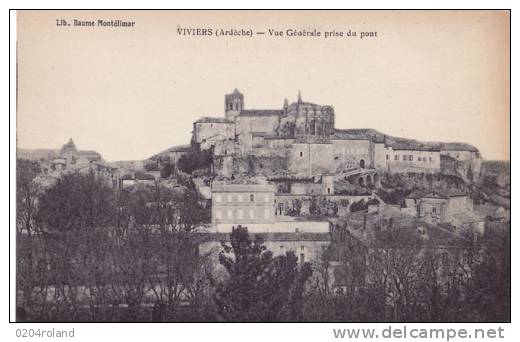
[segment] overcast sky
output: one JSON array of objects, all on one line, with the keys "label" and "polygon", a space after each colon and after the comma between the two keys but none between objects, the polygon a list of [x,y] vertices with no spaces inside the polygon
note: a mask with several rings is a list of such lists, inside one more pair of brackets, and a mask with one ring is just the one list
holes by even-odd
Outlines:
[{"label": "overcast sky", "polygon": [[[193,121],[202,116],[224,117],[224,94],[237,88],[245,95],[245,106],[249,109],[280,109],[286,96],[293,103],[300,89],[304,101],[334,106],[337,128],[374,128],[384,133],[427,141],[459,141],[471,143],[480,149],[485,159],[509,159],[509,17],[507,12],[472,11],[468,12],[366,12],[362,11],[344,12],[168,12],[164,11],[80,12],[45,11],[41,12],[18,12],[18,103],[17,130],[18,148],[60,148],[71,136],[79,149],[96,150],[107,160],[130,160],[146,158],[170,146],[189,143]],[[177,28],[233,28],[257,31],[297,29],[328,31],[377,31],[377,37],[366,39],[342,37],[333,39],[257,36],[249,37],[182,36],[177,33]],[[56,26],[56,19],[74,20],[121,19],[135,21],[134,28]]]}]

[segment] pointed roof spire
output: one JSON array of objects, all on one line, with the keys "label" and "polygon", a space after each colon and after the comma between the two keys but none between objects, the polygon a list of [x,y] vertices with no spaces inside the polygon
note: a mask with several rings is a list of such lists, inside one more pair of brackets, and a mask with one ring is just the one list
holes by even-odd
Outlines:
[{"label": "pointed roof spire", "polygon": [[283,108],[286,109],[288,108],[288,100],[286,97],[284,100]]},{"label": "pointed roof spire", "polygon": [[298,102],[299,104],[302,103],[301,92],[302,91],[298,90]]},{"label": "pointed roof spire", "polygon": [[70,138],[67,144],[70,145],[74,145],[73,139],[71,138]]}]

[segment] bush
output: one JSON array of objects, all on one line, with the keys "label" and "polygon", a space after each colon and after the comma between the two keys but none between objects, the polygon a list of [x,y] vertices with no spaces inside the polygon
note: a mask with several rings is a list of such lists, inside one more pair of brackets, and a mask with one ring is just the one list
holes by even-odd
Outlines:
[{"label": "bush", "polygon": [[208,169],[211,167],[213,159],[213,149],[208,150],[195,150],[190,153],[181,156],[178,161],[178,168],[182,171],[186,173],[191,174],[196,170],[203,169]]}]

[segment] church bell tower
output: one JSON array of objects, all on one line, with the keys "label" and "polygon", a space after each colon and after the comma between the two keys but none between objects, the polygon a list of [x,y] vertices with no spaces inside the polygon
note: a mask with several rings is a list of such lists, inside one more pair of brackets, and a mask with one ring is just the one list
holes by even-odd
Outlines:
[{"label": "church bell tower", "polygon": [[235,121],[235,119],[240,113],[240,111],[244,109],[244,95],[236,89],[230,94],[225,94],[225,116],[227,120]]}]

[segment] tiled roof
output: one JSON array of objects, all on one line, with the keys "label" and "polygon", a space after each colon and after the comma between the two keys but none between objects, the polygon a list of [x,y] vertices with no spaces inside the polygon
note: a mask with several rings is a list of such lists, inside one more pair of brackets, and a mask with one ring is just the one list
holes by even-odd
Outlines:
[{"label": "tiled roof", "polygon": [[459,143],[456,142],[452,143],[441,143],[439,148],[443,151],[463,151],[478,152],[478,149],[472,145],[465,143]]},{"label": "tiled roof", "polygon": [[81,150],[77,152],[77,155],[80,156],[89,157],[100,158],[101,156],[98,152],[94,151],[86,150]]},{"label": "tiled roof", "polygon": [[303,135],[301,136],[297,136],[294,141],[294,143],[301,143],[320,144],[331,144],[330,139],[329,137],[316,136],[310,135]]},{"label": "tiled roof", "polygon": [[233,124],[234,122],[230,120],[223,118],[207,117],[203,117],[194,122],[197,123],[218,123]]},{"label": "tiled roof", "polygon": [[391,147],[395,150],[404,150],[427,151],[440,151],[439,143],[425,142],[418,141],[414,139],[410,139],[402,138],[398,137],[386,136],[385,145]]},{"label": "tiled roof", "polygon": [[254,184],[250,183],[246,184],[228,184],[230,183],[222,184],[217,184],[213,183],[212,188],[212,192],[253,192],[251,193],[258,192],[275,192],[275,186],[272,184]]},{"label": "tiled roof", "polygon": [[233,92],[230,94],[226,94],[225,97],[227,99],[235,97],[243,98],[243,95],[236,87]]},{"label": "tiled roof", "polygon": [[282,114],[283,114],[283,110],[241,110],[239,116],[247,116],[245,117],[252,116],[264,116],[262,117],[269,116],[278,116]]},{"label": "tiled roof", "polygon": [[370,140],[374,142],[380,142],[380,143],[384,142],[385,135],[373,129],[336,129],[334,135],[333,133],[332,139],[341,140]]},{"label": "tiled roof", "polygon": [[[350,234],[366,246],[373,248],[405,248],[432,247],[457,247],[466,246],[469,241],[463,237],[438,226],[421,221],[394,208],[377,213],[369,214],[362,212],[352,214],[347,218],[343,229],[347,229]],[[377,227],[382,218],[388,222],[392,221],[392,227],[379,230]],[[418,230],[418,226],[425,229],[425,235],[421,235]],[[363,228],[363,215],[366,215],[366,226],[365,231]]]},{"label": "tiled roof", "polygon": [[451,143],[429,142],[422,142],[417,140],[390,136],[373,129],[336,129],[332,139],[343,140],[369,140],[375,143],[384,143],[386,146],[391,147],[395,150],[435,151],[467,151],[478,152],[477,148],[469,144],[463,143]]}]

